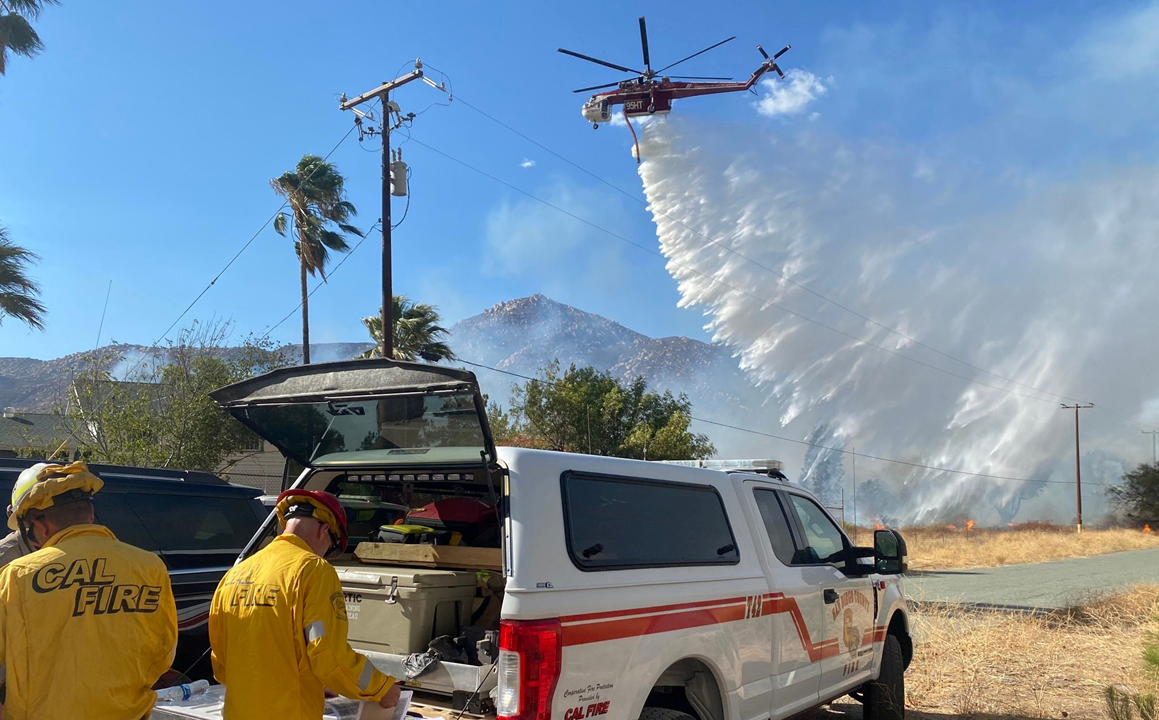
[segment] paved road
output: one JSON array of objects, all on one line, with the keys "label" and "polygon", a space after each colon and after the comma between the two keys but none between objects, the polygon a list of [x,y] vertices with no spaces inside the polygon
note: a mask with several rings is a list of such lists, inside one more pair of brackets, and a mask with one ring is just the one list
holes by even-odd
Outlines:
[{"label": "paved road", "polygon": [[917,572],[905,577],[906,594],[915,601],[963,603],[1015,609],[1067,607],[1085,599],[1093,592],[1106,591],[1141,582],[1159,583],[1159,548],[1155,548],[1041,563],[1013,565],[994,568]]}]

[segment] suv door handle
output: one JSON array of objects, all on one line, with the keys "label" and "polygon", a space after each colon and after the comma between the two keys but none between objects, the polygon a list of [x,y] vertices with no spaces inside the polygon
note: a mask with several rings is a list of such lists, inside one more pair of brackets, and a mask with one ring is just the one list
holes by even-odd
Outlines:
[{"label": "suv door handle", "polygon": [[823,595],[825,604],[832,604],[838,601],[839,595],[837,591],[833,589],[825,589]]}]

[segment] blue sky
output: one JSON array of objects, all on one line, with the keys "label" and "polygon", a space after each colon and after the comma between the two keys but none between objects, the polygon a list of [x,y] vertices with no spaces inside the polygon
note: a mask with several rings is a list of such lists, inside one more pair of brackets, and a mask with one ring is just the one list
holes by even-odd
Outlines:
[{"label": "blue sky", "polygon": [[[689,73],[746,76],[757,65],[756,42],[770,49],[793,43],[782,65],[809,75],[799,111],[762,116],[743,94],[680,102],[675,112],[705,120],[703,127],[754,126],[774,137],[809,126],[825,137],[904,149],[918,172],[954,174],[978,208],[999,204],[1036,178],[1076,178],[1093,168],[1155,163],[1159,11],[1156,4],[1103,2],[935,3],[645,3],[340,3],[153,3],[141,1],[99,5],[71,2],[47,9],[37,26],[47,50],[35,60],[14,59],[0,82],[0,223],[43,259],[35,269],[49,312],[44,333],[7,320],[0,327],[0,354],[48,358],[93,346],[108,282],[113,286],[102,339],[147,344],[155,340],[280,204],[267,183],[307,152],[325,154],[349,128],[353,118],[337,109],[338,93],[356,94],[406,70],[420,56],[434,79],[448,78],[459,103],[432,105],[446,98],[423,84],[410,85],[395,97],[405,112],[418,112],[413,137],[627,237],[654,247],[657,233],[645,208],[472,111],[468,101],[642,199],[626,128],[586,126],[573,88],[619,79],[616,73],[555,53],[559,45],[632,66],[638,62],[637,15],[648,15],[652,56],[668,62],[735,33],[737,41],[682,66]],[[541,292],[654,336],[682,334],[707,339],[700,311],[677,308],[679,294],[662,261],[563,216],[412,142],[401,144],[413,171],[411,207],[394,236],[395,289],[440,306],[450,323],[506,299]],[[298,303],[296,260],[289,242],[267,228],[184,319],[227,318],[235,323],[235,337],[264,332]],[[378,311],[378,239],[373,236],[310,302],[313,341],[363,340],[360,317]],[[379,217],[377,146],[349,140],[333,153],[366,229]],[[300,339],[295,317],[272,333],[279,342]]]}]

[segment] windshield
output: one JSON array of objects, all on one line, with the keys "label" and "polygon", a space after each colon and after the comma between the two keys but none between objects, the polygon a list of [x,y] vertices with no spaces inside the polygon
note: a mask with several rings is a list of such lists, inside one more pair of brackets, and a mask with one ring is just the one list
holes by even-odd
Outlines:
[{"label": "windshield", "polygon": [[484,437],[472,393],[437,395],[398,395],[366,400],[252,406],[245,408],[245,418],[264,437],[304,464],[315,467],[353,465],[388,465],[421,462],[478,462],[484,449]]}]

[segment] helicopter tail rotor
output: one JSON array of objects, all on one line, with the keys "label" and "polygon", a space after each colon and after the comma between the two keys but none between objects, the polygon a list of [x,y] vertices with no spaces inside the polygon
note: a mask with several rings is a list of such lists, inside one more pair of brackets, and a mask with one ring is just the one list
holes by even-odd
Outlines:
[{"label": "helicopter tail rotor", "polygon": [[776,61],[778,59],[791,49],[791,45],[787,45],[770,57],[761,45],[757,44],[757,48],[760,53],[765,59],[770,69],[776,72],[781,79],[785,79],[785,74],[777,64]]}]

